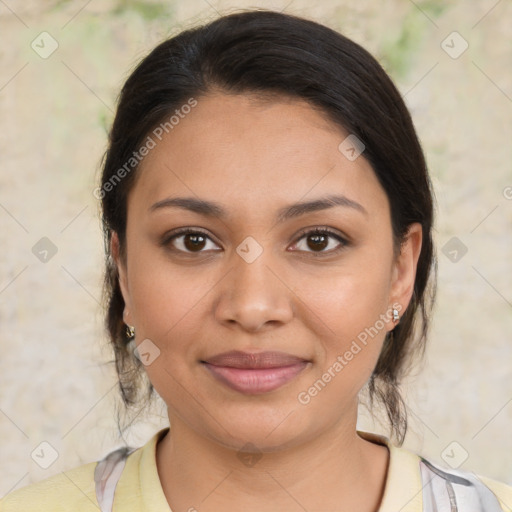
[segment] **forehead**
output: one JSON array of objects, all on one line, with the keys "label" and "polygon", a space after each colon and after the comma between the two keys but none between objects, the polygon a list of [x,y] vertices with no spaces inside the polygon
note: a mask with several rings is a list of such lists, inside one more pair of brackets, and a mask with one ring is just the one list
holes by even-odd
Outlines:
[{"label": "forehead", "polygon": [[197,98],[197,104],[188,114],[180,116],[179,122],[161,136],[161,140],[155,139],[156,145],[142,161],[136,186],[137,202],[149,207],[156,202],[172,196],[194,196],[211,199],[227,205],[236,205],[236,215],[255,208],[267,211],[281,205],[335,193],[340,193],[363,205],[369,210],[387,209],[387,199],[369,163],[362,156],[352,161],[338,148],[349,134],[340,126],[328,120],[325,115],[303,100],[281,97],[260,97],[244,94],[232,95],[217,93]]}]

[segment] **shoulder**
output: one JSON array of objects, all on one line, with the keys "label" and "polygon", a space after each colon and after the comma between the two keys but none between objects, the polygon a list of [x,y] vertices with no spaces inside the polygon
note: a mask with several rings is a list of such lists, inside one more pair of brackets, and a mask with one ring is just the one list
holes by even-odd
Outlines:
[{"label": "shoulder", "polygon": [[147,502],[157,510],[169,510],[161,488],[156,465],[155,449],[157,443],[170,428],[165,428],[156,433],[147,443],[139,448],[124,446],[108,453],[103,459],[83,465],[61,473],[42,481],[27,486],[10,493],[0,500],[0,512],[95,512],[112,509],[114,498],[117,510],[142,510]]},{"label": "shoulder", "polygon": [[476,476],[486,487],[490,489],[493,494],[497,497],[503,510],[507,512],[512,512],[512,485],[511,485],[485,477],[481,476]]},{"label": "shoulder", "polygon": [[450,510],[460,512],[512,512],[512,486],[471,472],[445,467],[406,448],[397,446],[384,436],[365,432],[359,432],[360,436],[372,442],[386,445],[390,453],[389,466],[383,498],[379,512],[430,512]]},{"label": "shoulder", "polygon": [[425,512],[442,510],[446,507],[456,505],[456,510],[462,512],[475,510],[475,506],[478,506],[477,510],[484,512],[512,512],[512,486],[477,474],[470,471],[464,471],[445,467],[418,455],[419,467],[422,482],[423,508]]},{"label": "shoulder", "polygon": [[0,512],[17,512],[21,511],[28,512],[62,512],[72,510],[78,512],[98,512],[99,507],[96,499],[94,473],[97,462],[92,462],[63,472],[41,481],[19,489],[10,493],[0,500]]}]

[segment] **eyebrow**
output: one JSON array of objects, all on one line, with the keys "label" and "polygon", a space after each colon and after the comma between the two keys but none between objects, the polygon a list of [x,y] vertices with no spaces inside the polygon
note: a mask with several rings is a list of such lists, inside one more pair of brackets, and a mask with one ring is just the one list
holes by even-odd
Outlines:
[{"label": "eyebrow", "polygon": [[[361,204],[342,195],[329,195],[312,201],[295,203],[282,208],[277,212],[276,219],[278,223],[309,213],[339,206],[350,208],[362,213],[368,215],[367,211]],[[226,210],[219,204],[215,202],[189,197],[177,197],[173,198],[166,198],[152,205],[148,210],[151,212],[164,208],[181,208],[209,217],[216,217],[222,219],[226,219],[228,215]]]}]

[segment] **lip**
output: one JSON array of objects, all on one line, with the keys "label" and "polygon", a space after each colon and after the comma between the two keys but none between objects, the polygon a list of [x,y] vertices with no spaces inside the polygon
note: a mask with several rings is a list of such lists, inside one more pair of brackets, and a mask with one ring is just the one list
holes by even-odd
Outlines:
[{"label": "lip", "polygon": [[259,394],[269,392],[282,386],[294,378],[305,369],[309,361],[293,355],[281,352],[270,352],[252,353],[237,351],[230,351],[212,357],[201,362],[214,377],[232,389],[247,394]]}]

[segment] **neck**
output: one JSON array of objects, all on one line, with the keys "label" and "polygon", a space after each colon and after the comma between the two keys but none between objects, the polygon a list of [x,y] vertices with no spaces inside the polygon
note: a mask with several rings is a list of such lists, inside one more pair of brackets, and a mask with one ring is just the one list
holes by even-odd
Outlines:
[{"label": "neck", "polygon": [[172,428],[157,446],[157,466],[164,493],[173,511],[192,511],[196,509],[204,512],[234,509],[241,509],[248,512],[265,510],[282,511],[326,510],[333,511],[341,510],[376,511],[382,498],[386,477],[389,453],[386,447],[369,442],[358,436],[354,420],[347,424],[339,423],[326,432],[296,446],[263,453],[241,454],[233,449],[222,445],[197,433],[174,416],[171,420]]}]

